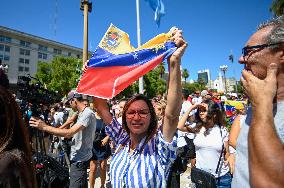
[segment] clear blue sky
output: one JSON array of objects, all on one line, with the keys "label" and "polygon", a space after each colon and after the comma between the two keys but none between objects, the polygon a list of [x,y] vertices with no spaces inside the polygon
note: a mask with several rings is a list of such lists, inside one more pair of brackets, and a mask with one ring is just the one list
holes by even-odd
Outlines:
[{"label": "clear blue sky", "polygon": [[[238,80],[243,66],[238,64],[237,60],[241,53],[241,50],[246,41],[255,30],[258,24],[272,18],[272,14],[269,10],[272,0],[194,0],[164,0],[166,15],[162,17],[160,29],[153,20],[154,13],[144,0],[140,0],[141,41],[143,43],[160,33],[167,32],[172,26],[176,26],[180,28],[184,31],[184,38],[188,41],[189,46],[183,58],[182,67],[188,69],[190,73],[190,79],[197,79],[197,70],[210,69],[211,73],[211,79],[215,79],[218,74],[220,65],[226,64],[229,68],[227,74],[229,77],[235,74]],[[79,10],[80,0],[13,0],[14,1],[2,0],[1,4],[0,25],[31,34],[81,48],[83,47],[83,13]],[[136,18],[136,7],[135,0],[90,0],[93,4],[93,9],[89,16],[89,50],[93,51],[106,31],[110,23],[112,23],[129,34],[132,45],[137,47]],[[228,61],[228,57],[232,49],[234,56],[234,64]]]}]

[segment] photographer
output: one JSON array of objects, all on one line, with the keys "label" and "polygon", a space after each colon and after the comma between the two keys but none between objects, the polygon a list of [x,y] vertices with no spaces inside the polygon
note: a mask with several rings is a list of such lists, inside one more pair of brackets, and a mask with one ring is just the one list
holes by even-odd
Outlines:
[{"label": "photographer", "polygon": [[7,75],[5,73],[5,66],[2,65],[2,61],[0,58],[0,85],[8,89],[9,87],[9,81]]},{"label": "photographer", "polygon": [[92,149],[94,134],[96,127],[96,123],[95,125],[96,120],[94,112],[90,109],[84,105],[83,99],[82,95],[77,93],[71,92],[68,95],[68,100],[71,106],[75,111],[75,109],[79,111],[77,122],[69,129],[62,129],[53,127],[47,124],[40,119],[32,117],[30,120],[30,126],[34,127],[38,129],[55,135],[64,137],[69,138],[73,136],[72,141],[71,149],[71,153],[70,160],[71,158],[70,181],[70,187],[87,187],[87,169],[89,161],[92,156]]}]

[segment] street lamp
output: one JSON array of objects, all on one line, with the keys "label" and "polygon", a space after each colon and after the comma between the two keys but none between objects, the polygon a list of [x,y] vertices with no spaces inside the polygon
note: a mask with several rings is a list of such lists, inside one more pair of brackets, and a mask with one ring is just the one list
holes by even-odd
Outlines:
[{"label": "street lamp", "polygon": [[80,0],[80,11],[81,9],[84,13],[84,35],[83,40],[84,38],[83,51],[83,64],[87,61],[88,55],[88,12],[91,12],[92,10],[92,3],[87,0]]},{"label": "street lamp", "polygon": [[221,72],[222,71],[224,75],[225,87],[225,93],[227,93],[227,88],[226,75],[226,71],[228,70],[228,66],[227,65],[224,65],[220,66],[220,68]]}]

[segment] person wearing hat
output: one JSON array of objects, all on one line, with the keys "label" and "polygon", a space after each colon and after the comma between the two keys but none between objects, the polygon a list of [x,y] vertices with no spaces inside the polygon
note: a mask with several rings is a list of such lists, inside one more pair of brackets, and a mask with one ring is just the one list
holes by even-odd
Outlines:
[{"label": "person wearing hat", "polygon": [[211,99],[212,97],[210,93],[206,90],[203,90],[201,93],[202,100]]},{"label": "person wearing hat", "polygon": [[202,97],[200,95],[200,91],[198,90],[195,91],[195,96],[192,100],[192,104],[194,105],[195,104],[200,104],[202,101]]},{"label": "person wearing hat", "polygon": [[92,150],[94,135],[96,127],[96,120],[94,112],[88,107],[84,103],[83,96],[73,91],[68,94],[67,100],[70,104],[71,108],[79,112],[77,120],[75,124],[69,129],[62,129],[53,127],[45,123],[43,120],[32,117],[29,122],[31,126],[43,131],[54,135],[63,137],[68,138],[72,137],[72,141],[70,159],[71,163],[70,174],[70,187],[88,187],[87,176],[87,168],[90,160],[92,156]]}]

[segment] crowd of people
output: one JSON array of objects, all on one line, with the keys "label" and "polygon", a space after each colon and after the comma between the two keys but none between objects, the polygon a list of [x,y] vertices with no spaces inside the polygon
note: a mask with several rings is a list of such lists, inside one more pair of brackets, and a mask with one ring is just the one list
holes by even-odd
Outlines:
[{"label": "crowd of people", "polygon": [[[37,187],[35,169],[32,160],[32,146],[28,128],[33,128],[50,134],[47,147],[48,152],[58,156],[64,156],[65,164],[69,169],[70,182],[69,187],[94,187],[97,168],[100,168],[101,187],[105,187],[107,174],[112,187],[180,187],[180,174],[184,172],[188,166],[191,170],[191,181],[198,187],[283,187],[284,183],[283,173],[284,165],[283,143],[284,139],[284,84],[283,79],[284,51],[284,15],[262,24],[259,28],[251,37],[243,49],[239,62],[244,65],[241,80],[245,94],[249,100],[243,96],[229,95],[225,96],[211,90],[196,91],[191,94],[186,89],[182,89],[181,80],[180,64],[188,43],[183,39],[181,30],[177,29],[172,30],[172,40],[178,49],[168,58],[169,76],[167,94],[150,99],[140,93],[128,99],[106,101],[105,99],[81,95],[72,89],[63,103],[53,104],[50,108],[44,107],[39,117],[34,117],[31,111],[32,104],[28,104],[25,114],[30,127],[24,125],[20,113],[19,108],[7,87],[6,78],[1,70],[0,107],[1,134],[0,139],[0,187]],[[230,117],[226,117],[226,100],[239,101]],[[110,168],[107,168],[107,162],[110,158]],[[90,169],[88,177],[87,169]]]}]

